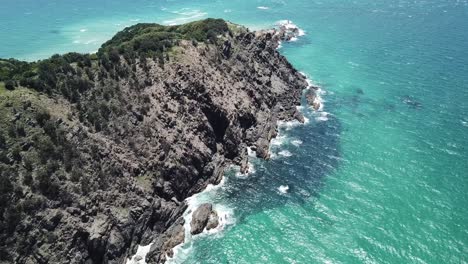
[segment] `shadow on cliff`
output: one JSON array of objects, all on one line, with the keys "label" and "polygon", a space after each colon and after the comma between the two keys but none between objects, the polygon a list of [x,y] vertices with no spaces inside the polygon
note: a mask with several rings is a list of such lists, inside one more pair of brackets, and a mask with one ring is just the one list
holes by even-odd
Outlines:
[{"label": "shadow on cliff", "polygon": [[[317,121],[313,115],[306,113],[307,117],[311,119],[310,123],[294,127],[290,130],[280,129],[280,136],[286,136],[280,146],[272,145],[272,152],[276,155],[273,159],[266,161],[257,159],[253,161],[256,172],[244,178],[236,177],[233,172],[227,172],[227,181],[225,185],[216,195],[214,203],[221,203],[235,209],[235,215],[237,223],[241,223],[244,217],[257,212],[267,210],[284,205],[286,202],[303,203],[310,200],[313,196],[318,197],[324,182],[325,177],[329,175],[339,166],[341,158],[340,149],[340,143],[341,125],[338,119],[332,115],[328,115],[328,121]],[[279,186],[288,186],[289,190],[285,194],[279,191]]]}]

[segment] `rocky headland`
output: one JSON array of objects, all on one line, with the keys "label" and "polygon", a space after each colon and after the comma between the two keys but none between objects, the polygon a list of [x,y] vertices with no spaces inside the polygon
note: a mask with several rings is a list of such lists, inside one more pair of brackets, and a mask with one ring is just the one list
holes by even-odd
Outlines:
[{"label": "rocky headland", "polygon": [[[31,63],[14,60],[0,60],[0,210],[0,263],[125,263],[136,251],[138,245],[152,245],[145,260],[149,263],[162,263],[173,254],[172,248],[184,241],[183,213],[187,206],[184,199],[203,190],[207,185],[219,183],[226,167],[231,164],[239,165],[244,173],[247,169],[247,147],[254,149],[258,157],[269,159],[269,142],[276,134],[278,121],[305,120],[297,108],[304,88],[308,86],[306,80],[277,50],[279,43],[292,38],[299,31],[287,27],[271,30],[252,32],[241,26],[215,19],[209,19],[176,26],[163,26],[155,24],[138,24],[125,29],[103,45],[97,54],[75,54],[55,55],[49,59]],[[217,225],[217,215],[207,203],[195,212],[192,235]],[[307,97],[314,102],[314,92]]]}]

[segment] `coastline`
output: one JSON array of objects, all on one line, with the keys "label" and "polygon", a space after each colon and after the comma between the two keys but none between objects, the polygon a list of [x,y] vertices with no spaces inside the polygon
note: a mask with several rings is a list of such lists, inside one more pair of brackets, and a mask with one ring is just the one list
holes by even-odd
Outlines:
[{"label": "coastline", "polygon": [[[221,233],[228,227],[236,224],[236,217],[232,208],[227,207],[227,205],[219,204],[212,200],[212,196],[232,180],[248,180],[249,175],[255,174],[255,166],[250,160],[248,163],[249,167],[248,171],[244,173],[241,172],[241,167],[237,165],[233,164],[227,167],[221,181],[217,185],[210,184],[202,191],[191,196],[184,201],[188,206],[183,216],[185,221],[184,227],[185,237],[184,242],[174,247],[172,257],[167,256],[165,264],[174,264],[183,263],[193,249],[193,244],[198,239],[210,236],[224,235]],[[192,219],[192,214],[202,203],[211,203],[216,211],[222,216],[221,219],[224,219],[217,228],[210,230],[204,230],[201,234],[194,236],[190,234],[190,223]],[[269,147],[269,153],[270,159],[277,159],[280,152],[277,154],[272,151],[273,146],[279,147],[284,144],[285,137],[279,131],[283,129],[288,131],[298,126],[308,124],[310,121],[304,114],[305,122],[300,122],[296,120],[289,121],[277,120],[276,125],[277,135],[270,140]],[[282,194],[287,194],[290,186],[284,185],[278,186],[278,192]],[[256,153],[250,147],[246,147],[249,158],[257,159]],[[306,107],[310,107],[315,113],[320,113],[323,109],[323,102],[321,101],[321,106],[320,110],[315,110],[313,106],[305,105],[298,106],[299,109]],[[307,79],[308,86],[304,88],[304,91],[318,86],[312,84],[311,80],[304,74]],[[298,146],[303,142],[299,140],[292,140],[291,144]],[[127,264],[145,264],[145,262],[127,262]],[[226,180],[228,176],[229,181]]]},{"label": "coastline", "polygon": [[[81,263],[85,261],[115,263],[125,262],[137,252],[146,256],[136,256],[131,262],[161,263],[173,255],[173,248],[184,242],[190,219],[186,207],[198,204],[180,201],[222,182],[226,166],[237,165],[244,176],[249,170],[249,157],[255,152],[259,159],[271,159],[270,143],[278,134],[278,125],[286,121],[307,122],[298,107],[308,82],[277,50],[280,41],[289,41],[301,33],[298,28],[282,24],[276,29],[251,32],[245,28],[222,20],[209,19],[177,26],[178,34],[163,32],[175,29],[155,24],[138,24],[118,33],[94,55],[74,53],[54,56],[50,59],[30,64],[12,59],[2,61],[8,71],[1,79],[13,85],[13,91],[6,93],[20,97],[25,92],[46,93],[34,99],[35,107],[7,108],[15,105],[5,104],[7,117],[28,128],[21,135],[37,142],[32,136],[38,133],[63,150],[64,146],[73,151],[71,160],[62,160],[60,156],[53,156],[57,165],[51,169],[56,174],[48,174],[52,179],[34,177],[38,180],[56,183],[53,190],[46,184],[40,185],[40,192],[31,187],[31,182],[13,178],[14,184],[24,186],[29,195],[15,198],[12,204],[25,202],[37,196],[42,198],[40,213],[31,208],[24,211],[20,229],[12,228],[13,236],[20,239],[7,241],[11,253],[8,257],[18,263],[32,262],[40,254],[41,261]],[[15,242],[29,238],[30,233],[23,230],[38,229],[34,239],[42,240],[50,231],[56,235],[56,240],[27,248]],[[140,41],[141,32],[153,31],[149,37],[163,37],[164,46],[157,41],[148,40],[149,46],[135,45],[134,41]],[[48,66],[47,71],[41,71],[39,75],[16,74],[16,65],[23,65],[25,72],[40,66]],[[52,153],[47,148],[23,148],[16,146],[21,155],[33,154]],[[20,156],[9,163],[21,168]],[[64,131],[65,137],[58,139],[55,131]],[[230,224],[222,221],[229,215],[221,215],[221,226]],[[21,108],[21,115],[9,116],[16,111]],[[68,250],[66,255],[60,253],[65,246]],[[41,169],[40,160],[32,160]],[[41,229],[42,223],[47,223],[47,229]],[[74,197],[61,202],[62,197]],[[8,142],[21,143],[8,138]],[[18,251],[27,252],[19,256]],[[47,114],[38,115],[41,110]]]},{"label": "coastline", "polygon": [[[242,167],[233,163],[227,166],[219,183],[213,184],[209,184],[204,190],[189,197],[184,200],[187,205],[187,209],[183,214],[184,222],[184,232],[185,234],[183,243],[179,244],[174,247],[172,256],[166,256],[165,264],[172,264],[183,263],[190,253],[193,246],[197,239],[218,234],[222,232],[226,228],[236,223],[235,216],[232,208],[228,208],[221,204],[215,203],[209,196],[221,188],[226,184],[226,174],[229,171],[234,171],[235,177],[229,176],[235,180],[238,178],[246,179],[251,174],[255,174],[255,169],[253,163],[249,160],[258,158],[256,152],[250,147],[246,147],[247,157],[247,168],[243,171]],[[268,147],[268,159],[273,159],[278,157],[276,156],[282,152],[276,154],[272,152],[272,145],[280,146],[284,143],[280,140],[281,135],[279,133],[280,129],[290,130],[297,126],[309,123],[311,121],[300,110],[308,106],[315,113],[322,115],[324,106],[323,100],[320,95],[324,94],[320,86],[314,84],[304,72],[299,73],[306,78],[307,85],[302,91],[301,101],[305,98],[306,92],[311,90],[315,97],[312,103],[298,105],[297,109],[302,118],[294,120],[288,119],[281,119],[276,121],[275,128],[276,134],[269,140]],[[205,230],[200,234],[194,236],[190,232],[190,224],[193,212],[204,203],[213,203],[214,210],[221,214],[220,223],[215,229]],[[286,42],[292,42],[297,41],[297,38],[305,35],[305,32],[299,28],[289,20],[281,20],[276,24],[280,27],[294,32],[295,36],[290,37]],[[282,185],[277,188],[280,193],[285,194],[289,191],[289,186]],[[146,264],[146,262],[132,262],[129,258],[127,264]],[[301,140],[297,140],[291,144],[299,145],[302,144]],[[281,48],[282,41],[279,39],[277,49]],[[144,261],[146,255],[140,254]],[[316,117],[316,120],[325,121],[320,119],[320,117]],[[263,32],[269,30],[259,30]],[[131,258],[133,259],[138,253]]]},{"label": "coastline", "polygon": [[[144,264],[149,257],[148,263],[153,261],[155,255],[164,254],[162,258],[158,257],[165,263],[178,263],[181,254],[185,255],[188,254],[187,249],[183,249],[183,245],[190,244],[194,241],[190,228],[193,213],[199,205],[205,202],[210,203],[210,200],[198,199],[208,193],[222,187],[225,183],[225,174],[227,169],[233,169],[238,170],[236,177],[247,177],[250,173],[254,173],[254,168],[249,159],[253,157],[263,159],[268,159],[273,158],[271,155],[271,142],[275,139],[278,134],[278,129],[283,126],[294,126],[300,124],[307,123],[308,119],[305,118],[300,111],[300,105],[292,107],[287,105],[285,110],[275,110],[276,114],[267,118],[265,123],[259,125],[263,135],[258,140],[254,149],[246,146],[253,143],[244,142],[239,144],[245,147],[240,152],[238,156],[233,159],[220,158],[214,177],[207,181],[208,184],[203,188],[198,187],[198,191],[183,201],[185,209],[180,215],[178,219],[174,221],[179,227],[174,228],[174,233],[168,233],[168,238],[163,243],[164,252],[158,252],[153,242],[145,246],[138,246],[141,255],[136,254],[131,256],[126,259],[126,264]],[[272,29],[253,31],[252,34],[257,39],[264,39],[271,42],[272,47],[276,50],[281,48],[281,42],[292,42],[296,41],[298,37],[302,36],[306,33],[288,20],[282,20],[276,23],[276,27]],[[218,208],[222,205],[213,204],[215,211],[221,212],[220,223],[216,228],[209,231],[205,230],[195,237],[201,237],[218,233],[221,233],[224,228],[235,223],[235,218],[231,209],[223,210]],[[304,78],[306,85],[301,90],[301,92],[296,94],[294,100],[299,103],[302,99],[304,91],[313,88],[312,94],[316,95],[315,91],[318,87],[312,85],[310,81],[302,72],[298,75]],[[183,241],[174,242],[175,237],[181,238],[181,225],[183,228]],[[165,247],[167,243],[175,246]]]}]

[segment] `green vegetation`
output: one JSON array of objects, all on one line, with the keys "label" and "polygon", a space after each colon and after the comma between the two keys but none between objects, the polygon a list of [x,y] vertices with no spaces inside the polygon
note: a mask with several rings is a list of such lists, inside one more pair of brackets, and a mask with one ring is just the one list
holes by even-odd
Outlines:
[{"label": "green vegetation", "polygon": [[106,54],[110,57],[115,57],[117,53],[127,58],[135,58],[135,54],[144,54],[149,57],[156,56],[168,50],[177,45],[179,40],[191,40],[203,42],[204,41],[215,42],[220,34],[230,33],[228,25],[223,19],[207,19],[193,22],[182,25],[172,26],[165,26],[157,24],[147,23],[142,23],[129,27],[118,33],[110,40],[103,45],[97,54],[101,57]]},{"label": "green vegetation", "polygon": [[88,54],[70,53],[62,55],[55,55],[48,59],[31,63],[12,59],[0,59],[0,93],[5,89],[12,90],[18,87],[28,87],[49,94],[56,93],[61,94],[73,103],[80,101],[80,95],[94,86],[95,78],[97,71],[99,79],[108,75],[115,79],[128,76],[131,70],[120,63],[121,56],[130,64],[134,65],[137,58],[146,70],[146,58],[152,58],[162,66],[168,59],[171,48],[178,45],[180,40],[190,40],[194,43],[201,42],[216,42],[219,36],[231,32],[232,25],[220,19],[206,19],[176,26],[165,26],[157,24],[142,23],[129,27],[118,33],[110,40],[103,45],[97,54]]},{"label": "green vegetation", "polygon": [[[50,94],[62,87],[60,82],[77,73],[72,65],[78,65],[82,67],[92,67],[90,56],[76,53],[69,53],[64,55],[55,55],[48,59],[30,63],[13,59],[0,59],[0,81],[4,83],[4,87],[9,90],[12,90],[16,87],[20,86],[32,88],[38,91]],[[83,81],[75,84],[76,88],[83,90]]]}]

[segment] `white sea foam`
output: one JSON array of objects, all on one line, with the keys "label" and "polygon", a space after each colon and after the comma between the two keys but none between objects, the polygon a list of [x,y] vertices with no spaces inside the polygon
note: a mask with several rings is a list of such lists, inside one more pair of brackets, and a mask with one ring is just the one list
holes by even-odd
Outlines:
[{"label": "white sea foam", "polygon": [[318,121],[328,121],[328,117],[329,113],[327,112],[318,112],[318,116],[315,119]]},{"label": "white sea foam", "polygon": [[144,246],[138,246],[138,248],[136,254],[131,257],[133,258],[127,259],[126,264],[146,264],[146,256],[150,250],[151,247],[153,243],[148,244],[150,245]]},{"label": "white sea foam", "polygon": [[[173,248],[174,254],[173,258],[166,256],[166,263],[179,263],[187,258],[192,249],[192,244],[193,238],[190,232],[191,230],[190,224],[192,219],[193,212],[202,204],[212,201],[212,194],[215,192],[225,184],[225,178],[224,176],[218,185],[209,184],[205,189],[205,190],[186,199],[187,208],[183,215],[184,221],[185,219],[184,228],[185,236],[184,243],[180,244]],[[234,216],[234,210],[225,205],[220,204],[213,205],[215,211],[217,211],[219,224],[216,228],[208,231],[206,230],[198,236],[203,236],[209,234],[218,233],[224,229],[229,225],[235,224],[236,220]],[[146,256],[150,249],[152,244],[152,243],[146,246],[139,246],[136,254],[127,260],[126,264],[146,264]]]},{"label": "white sea foam", "polygon": [[270,145],[271,146],[280,146],[285,143],[286,138],[287,139],[285,135],[277,135],[276,137],[271,140]]},{"label": "white sea foam", "polygon": [[[286,130],[287,131],[292,129],[293,128],[303,124],[297,120],[293,120],[291,121],[278,121],[277,124],[279,128],[282,128]],[[298,107],[298,111],[301,111],[300,107],[299,109]],[[303,122],[306,123],[306,122],[307,121]]]},{"label": "white sea foam", "polygon": [[269,7],[265,6],[258,6],[257,9],[266,10],[271,9]]},{"label": "white sea foam", "polygon": [[[305,35],[305,31],[300,28],[289,20],[281,20],[277,22],[276,21],[276,26],[284,30],[286,34],[289,38],[288,42],[294,42],[298,40],[298,37],[304,36]],[[280,42],[277,48],[278,49],[282,47]]]},{"label": "white sea foam", "polygon": [[240,170],[240,167],[236,166],[235,171],[236,169],[236,174],[235,172],[236,177],[241,178],[245,178],[252,174],[254,174],[256,171],[254,166],[253,163],[249,162],[248,163],[248,169],[246,173],[242,173]]},{"label": "white sea foam", "polygon": [[280,41],[279,40],[278,45],[276,49],[278,49],[282,48],[282,42]]},{"label": "white sea foam", "polygon": [[256,156],[256,151],[252,150],[252,149],[251,147],[247,147],[247,152],[249,157],[251,157],[255,158]]},{"label": "white sea foam", "polygon": [[278,151],[278,155],[285,157],[289,157],[292,156],[292,153],[287,150],[283,150],[279,152]]},{"label": "white sea foam", "polygon": [[292,140],[291,143],[292,144],[297,147],[303,144],[304,143],[300,140]]},{"label": "white sea foam", "polygon": [[288,30],[293,30],[297,29],[298,31],[298,36],[303,36],[307,33],[305,31],[300,28],[290,20],[281,20],[276,23],[278,26],[286,28]]},{"label": "white sea foam", "polygon": [[205,230],[200,234],[194,237],[190,233],[191,229],[190,225],[193,213],[201,204],[213,201],[212,200],[212,195],[225,184],[225,179],[224,177],[218,185],[208,185],[206,189],[202,192],[194,195],[186,199],[187,208],[183,216],[185,221],[184,225],[185,237],[184,243],[177,246],[173,249],[175,255],[171,258],[166,255],[166,264],[179,263],[184,261],[189,255],[193,247],[193,238],[202,237],[213,234],[220,234],[227,226],[235,224],[236,220],[234,216],[234,210],[226,205],[220,204],[214,204],[213,207],[217,212],[218,216],[219,225],[215,228],[211,230]]},{"label": "white sea foam", "polygon": [[80,32],[86,32],[88,30],[86,29],[80,29]]},{"label": "white sea foam", "polygon": [[[318,109],[313,109],[315,110],[319,112],[323,111],[324,107],[324,101],[321,96],[322,92],[321,93],[321,89],[319,89],[316,91],[316,95],[314,99],[314,105],[319,105]],[[313,108],[313,106],[311,107]]]},{"label": "white sea foam", "polygon": [[278,187],[278,191],[283,194],[286,194],[289,190],[289,186],[287,185],[282,185]]},{"label": "white sea foam", "polygon": [[320,105],[318,109],[314,109],[314,106],[311,106],[311,108],[315,111],[319,111],[317,112],[323,111],[324,107],[324,104],[325,100],[321,97],[327,93],[318,85],[313,82],[305,73],[301,72],[299,73],[306,77],[306,81],[308,85],[306,89],[304,90],[307,90],[311,88],[312,87],[314,87],[315,91],[314,105]]}]

